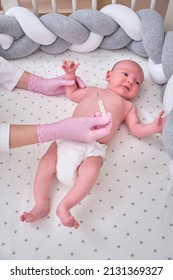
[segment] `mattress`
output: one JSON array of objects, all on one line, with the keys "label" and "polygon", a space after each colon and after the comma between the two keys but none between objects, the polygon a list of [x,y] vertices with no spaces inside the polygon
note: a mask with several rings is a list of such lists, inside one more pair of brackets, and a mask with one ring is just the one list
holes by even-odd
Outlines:
[{"label": "mattress", "polygon": [[[173,184],[169,172],[169,157],[164,150],[161,134],[157,134],[141,139],[133,137],[123,123],[110,143],[101,172],[95,185],[90,194],[71,211],[80,224],[79,229],[73,229],[62,226],[56,214],[56,208],[59,202],[69,189],[54,179],[50,198],[51,204],[51,209],[48,216],[31,224],[20,222],[20,216],[24,211],[28,211],[34,206],[33,184],[36,171],[40,159],[46,151],[50,144],[39,144],[13,149],[8,153],[1,153],[0,160],[0,195],[1,199],[0,208],[0,260],[7,260],[78,260],[158,260],[162,259],[168,260],[173,258]],[[59,55],[49,55],[39,50],[28,57],[12,61],[24,69],[44,77],[50,78],[63,74],[61,67],[63,60],[72,60],[81,63],[77,73],[87,84],[102,87],[106,86],[105,76],[107,70],[111,69],[114,63],[123,59],[133,59],[141,65],[145,74],[145,79],[138,97],[134,100],[141,122],[146,123],[152,122],[154,118],[162,109],[162,103],[160,95],[161,86],[153,83],[149,76],[147,68],[147,59],[138,56],[126,48],[119,50],[107,50],[99,49],[87,54],[76,53],[69,50]],[[75,104],[63,95],[56,97],[50,97],[20,89],[16,89],[10,93],[2,89],[0,93],[1,115],[1,122],[17,124],[33,124],[58,121],[70,116],[74,110]]]}]

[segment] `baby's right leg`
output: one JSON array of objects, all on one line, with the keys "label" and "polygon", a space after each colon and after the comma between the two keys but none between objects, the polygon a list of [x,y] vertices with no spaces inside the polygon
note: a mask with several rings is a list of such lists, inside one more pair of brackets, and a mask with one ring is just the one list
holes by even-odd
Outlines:
[{"label": "baby's right leg", "polygon": [[52,182],[53,176],[56,172],[57,152],[57,145],[55,141],[54,143],[52,143],[45,155],[41,158],[37,171],[34,184],[34,191],[35,205],[33,209],[29,212],[24,212],[21,216],[20,218],[22,222],[26,221],[27,222],[33,222],[48,215],[50,209],[49,202],[49,195]]}]

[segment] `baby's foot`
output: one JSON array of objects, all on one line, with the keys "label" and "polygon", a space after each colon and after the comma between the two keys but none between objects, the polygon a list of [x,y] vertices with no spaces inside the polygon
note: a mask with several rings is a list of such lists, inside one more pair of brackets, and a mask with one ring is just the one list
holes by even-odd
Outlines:
[{"label": "baby's foot", "polygon": [[20,217],[20,219],[23,223],[24,221],[27,222],[33,222],[44,217],[48,215],[50,208],[51,207],[47,204],[48,205],[42,204],[41,205],[37,205],[29,212],[23,212],[23,213]]},{"label": "baby's foot", "polygon": [[56,212],[58,217],[60,218],[61,222],[64,226],[77,228],[79,227],[79,223],[74,218],[71,214],[69,210],[66,206],[62,205],[59,205]]}]

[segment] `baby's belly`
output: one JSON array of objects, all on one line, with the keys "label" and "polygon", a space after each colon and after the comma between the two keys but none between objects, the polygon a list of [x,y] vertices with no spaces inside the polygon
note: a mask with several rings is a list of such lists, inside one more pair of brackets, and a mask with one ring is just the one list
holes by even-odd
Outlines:
[{"label": "baby's belly", "polygon": [[82,104],[78,105],[74,111],[73,116],[76,117],[88,117],[93,116],[96,112],[100,112],[99,107],[98,109],[97,103],[95,104],[91,104],[93,105],[89,104],[88,105],[86,104]]},{"label": "baby's belly", "polygon": [[[113,116],[115,115],[113,114],[112,113],[113,125],[112,123],[112,128],[110,134],[97,140],[97,142],[104,144],[108,144],[108,143],[112,138],[118,129],[120,124],[119,120]],[[89,110],[81,110],[81,108],[77,110],[75,110],[75,111],[73,115],[73,116],[77,117],[81,117],[81,116],[85,117],[89,117],[94,115],[95,112],[98,112],[98,110],[91,111]]]}]

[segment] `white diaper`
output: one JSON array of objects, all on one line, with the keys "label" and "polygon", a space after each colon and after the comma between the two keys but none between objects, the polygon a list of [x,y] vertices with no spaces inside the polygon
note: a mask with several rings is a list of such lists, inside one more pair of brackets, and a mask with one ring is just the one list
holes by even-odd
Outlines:
[{"label": "white diaper", "polygon": [[62,140],[57,142],[58,143],[57,158],[57,168],[56,166],[57,173],[57,177],[60,182],[66,185],[71,187],[74,183],[76,179],[77,175],[77,169],[82,162],[87,158],[93,156],[100,156],[103,158],[105,155],[107,147],[107,145],[98,143],[99,142],[86,143],[74,141],[68,141]]}]

